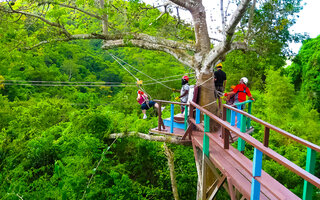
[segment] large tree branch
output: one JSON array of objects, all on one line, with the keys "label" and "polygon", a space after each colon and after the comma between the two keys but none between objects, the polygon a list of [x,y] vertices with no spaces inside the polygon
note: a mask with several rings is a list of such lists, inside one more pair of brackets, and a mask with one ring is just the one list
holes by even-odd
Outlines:
[{"label": "large tree branch", "polygon": [[102,17],[98,15],[91,13],[80,8],[76,6],[64,4],[52,1],[49,1],[45,2],[40,3],[40,5],[43,4],[53,4],[68,8],[74,9],[79,11],[85,14],[98,19],[101,20],[102,20]]},{"label": "large tree branch", "polygon": [[234,13],[228,27],[226,29],[225,37],[223,41],[218,47],[211,50],[206,56],[204,60],[203,61],[203,66],[204,66],[203,70],[206,70],[210,68],[212,64],[217,62],[223,58],[224,58],[226,54],[230,51],[232,47],[231,46],[233,39],[233,37],[236,27],[245,13],[251,0],[242,0],[240,4]]},{"label": "large tree branch", "polygon": [[[104,13],[103,12],[102,23],[103,34],[106,35],[108,34],[108,15]],[[105,4],[104,0],[100,0],[100,7],[102,10],[105,9]]]},{"label": "large tree branch", "polygon": [[169,136],[159,136],[149,135],[142,133],[130,133],[126,134],[122,133],[115,133],[109,135],[109,139],[121,138],[128,137],[138,137],[143,139],[152,141],[165,142],[174,144],[185,145],[191,145],[191,141],[188,141],[179,139]]},{"label": "large tree branch", "polygon": [[193,20],[195,30],[196,42],[196,48],[198,53],[199,51],[201,55],[203,55],[210,51],[210,42],[207,25],[206,18],[206,14],[204,6],[202,4],[202,0],[169,0],[172,2],[186,9],[191,13]]},{"label": "large tree branch", "polygon": [[33,17],[39,19],[49,25],[55,27],[59,28],[62,32],[63,33],[68,37],[72,36],[71,35],[64,27],[64,26],[58,23],[52,22],[39,15],[35,14],[22,11],[14,10],[12,9],[11,13],[18,13],[28,16]]},{"label": "large tree branch", "polygon": [[33,49],[45,44],[57,42],[64,42],[73,40],[88,39],[104,39],[106,38],[102,35],[96,34],[92,33],[94,34],[83,34],[71,35],[70,37],[64,38],[59,38],[46,41],[42,41],[35,45],[31,47],[26,47],[23,49],[29,50]]},{"label": "large tree branch", "polygon": [[255,13],[254,11],[256,6],[256,0],[253,0],[253,3],[250,10],[250,14],[249,18],[248,27],[247,33],[245,38],[246,38],[247,41],[250,41],[252,29],[252,25]]},{"label": "large tree branch", "polygon": [[159,44],[149,42],[141,40],[129,40],[122,39],[118,40],[107,40],[105,41],[103,47],[102,45],[102,49],[106,49],[105,50],[117,47],[125,47],[132,46],[150,50],[154,50],[163,51],[170,54],[180,61],[182,63],[190,67],[191,68],[193,68],[192,57],[184,51],[182,50],[173,48]]},{"label": "large tree branch", "polygon": [[194,6],[194,2],[190,0],[170,0],[171,2],[176,4],[177,5],[187,9],[187,10],[191,10]]}]

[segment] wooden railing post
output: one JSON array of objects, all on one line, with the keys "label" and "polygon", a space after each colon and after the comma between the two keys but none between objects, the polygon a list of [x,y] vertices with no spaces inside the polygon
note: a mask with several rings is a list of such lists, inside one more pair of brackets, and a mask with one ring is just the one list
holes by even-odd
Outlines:
[{"label": "wooden railing post", "polygon": [[[227,110],[224,106],[223,108],[223,114],[222,118],[225,122],[227,117],[227,115],[226,117],[227,113]],[[222,129],[221,138],[224,138],[225,133],[225,129],[223,126]]]},{"label": "wooden railing post", "polygon": [[[315,170],[316,156],[316,151],[310,148],[307,148],[307,154],[306,167],[306,171],[311,172],[309,173],[314,174]],[[307,181],[305,180],[304,179],[303,196],[303,200],[311,200],[312,198],[313,189],[313,185]]]},{"label": "wooden railing post", "polygon": [[266,127],[265,126],[264,135],[264,139],[263,143],[265,147],[268,147],[269,141],[270,128]]},{"label": "wooden railing post", "polygon": [[158,110],[158,130],[161,131],[161,127],[162,123],[161,118],[162,113],[161,112],[161,102],[159,102],[158,105],[159,105]]},{"label": "wooden railing post", "polygon": [[185,124],[184,130],[186,131],[188,127],[188,119],[187,121],[188,117],[188,107],[189,106],[185,105],[185,109],[184,113],[185,111],[184,122],[184,126]]},{"label": "wooden railing post", "polygon": [[189,107],[190,105],[190,112],[189,117],[190,119],[194,119],[194,106],[190,104]]},{"label": "wooden railing post", "polygon": [[260,151],[256,148],[254,148],[253,166],[253,170],[252,174],[253,178],[252,177],[251,194],[251,200],[259,200],[260,198],[260,184],[255,178],[255,177],[259,177],[261,176],[262,166],[262,155],[263,155],[261,151]]},{"label": "wooden railing post", "polygon": [[223,137],[224,141],[224,149],[229,149],[229,139],[230,133],[228,129],[222,128],[225,130],[224,135],[224,139]]},{"label": "wooden railing post", "polygon": [[171,125],[170,129],[170,133],[173,133],[174,127],[174,104],[171,104],[171,119],[170,117],[171,122],[170,125]]}]

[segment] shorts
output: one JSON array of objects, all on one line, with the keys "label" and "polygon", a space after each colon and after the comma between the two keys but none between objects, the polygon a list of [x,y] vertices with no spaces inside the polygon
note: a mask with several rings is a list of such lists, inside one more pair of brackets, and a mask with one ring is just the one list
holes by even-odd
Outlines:
[{"label": "shorts", "polygon": [[215,86],[215,88],[218,92],[215,91],[215,97],[217,98],[223,96],[222,92],[223,94],[225,89],[223,86]]},{"label": "shorts", "polygon": [[141,110],[147,110],[155,105],[155,102],[150,100],[148,103],[148,105],[145,101],[142,105],[141,103]]}]

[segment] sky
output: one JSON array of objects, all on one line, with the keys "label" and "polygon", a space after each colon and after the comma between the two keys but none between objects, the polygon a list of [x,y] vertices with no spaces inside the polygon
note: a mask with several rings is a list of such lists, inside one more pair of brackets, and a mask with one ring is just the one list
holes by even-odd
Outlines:
[{"label": "sky", "polygon": [[[309,34],[312,39],[320,35],[320,26],[318,22],[320,19],[320,0],[302,0],[306,4],[303,9],[299,14],[300,17],[297,20],[296,24],[290,28],[291,33],[303,33],[305,32]],[[214,26],[219,25],[221,20],[219,19],[220,15],[220,11],[213,8],[219,6],[220,1],[216,0],[203,0],[203,4],[205,5],[208,17],[212,19],[210,23],[214,23]],[[293,43],[288,46],[293,50],[294,53],[298,53],[299,50],[302,44],[300,43],[297,44]],[[145,2],[152,5],[161,2],[161,0],[142,0]],[[209,29],[210,35],[217,35],[215,30],[211,29],[209,24]],[[184,16],[191,18],[191,16],[189,13],[185,13]],[[236,8],[229,7],[230,12]],[[225,4],[228,1],[224,0]],[[218,40],[222,38],[217,37]],[[1,2],[5,0],[0,0]]]},{"label": "sky", "polygon": [[[301,12],[300,10],[299,16],[300,16],[297,20],[296,24],[292,26],[290,30],[292,34],[293,33],[303,33],[305,32],[309,34],[311,39],[312,38],[316,38],[319,34],[320,36],[320,26],[318,22],[320,18],[320,0],[305,0],[302,2],[306,3],[306,4]],[[290,44],[290,48],[297,54],[302,44],[300,43],[298,44]]]},{"label": "sky", "polygon": [[[302,5],[306,4],[300,12],[296,24],[291,27],[291,33],[306,33],[310,35],[310,38],[314,38],[320,35],[320,26],[316,20],[320,20],[320,0],[303,0]],[[216,0],[203,0],[203,3],[206,9],[207,14],[207,18],[211,19],[208,23],[210,35],[217,35],[216,30],[210,29],[210,23],[212,23],[212,26],[221,25],[220,14],[220,10],[214,8],[219,6],[220,1]],[[298,53],[299,50],[302,44],[300,43],[291,43],[289,46],[294,53]],[[142,0],[145,2],[152,5],[153,4],[157,5],[162,0]],[[191,15],[188,13],[180,13],[180,16],[184,16],[187,18],[191,18]],[[235,7],[229,7],[229,11],[235,10]],[[228,1],[224,0],[225,4]],[[222,38],[217,37],[218,40]]]}]

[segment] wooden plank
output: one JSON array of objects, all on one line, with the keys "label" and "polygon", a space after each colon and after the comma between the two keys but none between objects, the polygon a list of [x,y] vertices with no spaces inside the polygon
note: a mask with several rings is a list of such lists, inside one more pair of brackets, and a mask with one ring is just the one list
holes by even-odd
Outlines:
[{"label": "wooden plank", "polygon": [[[284,199],[288,196],[288,199],[301,199],[298,197],[293,193],[276,180],[268,174],[262,170],[261,174],[261,178],[256,178],[261,184],[263,186],[262,189],[265,188],[276,197],[279,199]],[[252,173],[253,165],[252,161],[250,160],[234,148],[232,146],[226,153],[230,155],[234,160],[237,163],[233,163],[233,165],[240,165],[241,167],[246,173],[250,174]],[[223,149],[223,141],[218,137],[214,135],[209,135],[209,136],[212,141],[213,145],[215,145],[219,146]],[[261,191],[264,192],[266,191]]]},{"label": "wooden plank", "polygon": [[[320,152],[320,146],[317,145],[305,140],[287,132],[277,127],[262,120],[254,116],[243,111],[239,110],[236,109],[231,106],[224,104],[223,106],[231,110],[236,111],[248,117],[252,120],[258,123],[263,125],[268,128],[273,130],[301,144],[314,150],[318,152]],[[199,106],[195,106],[196,108],[201,107]]]},{"label": "wooden plank", "polygon": [[[243,176],[237,179],[241,179],[245,178],[249,184],[248,187],[251,188],[252,174],[251,176],[252,170],[252,162],[234,148],[232,147],[228,150],[222,151],[223,145],[223,141],[218,136],[214,135],[215,138],[220,140],[220,142],[212,141],[212,146],[215,148],[220,147],[219,153],[214,155],[210,156],[210,160],[212,160],[212,157],[219,159],[216,163],[214,160],[214,163],[217,167],[217,164],[224,165],[222,170],[219,168],[220,171],[225,174],[224,169],[226,172],[231,174],[232,169],[227,168],[224,166],[231,166],[235,167],[238,172]],[[298,197],[269,175],[262,170],[262,174],[260,178],[259,177],[255,178],[261,183],[261,199],[267,198],[274,199],[301,199]],[[236,188],[249,199],[250,194],[244,194],[243,190],[246,190],[243,188],[239,189],[239,187]],[[201,138],[200,134],[194,134],[199,137],[198,139],[201,144]],[[238,176],[232,171],[232,177]],[[251,193],[251,191],[247,189],[247,192]],[[244,183],[239,184],[244,186]],[[211,138],[212,134],[208,136]],[[210,152],[211,154],[211,149]]]},{"label": "wooden plank", "polygon": [[[280,164],[284,166],[293,172],[309,182],[319,188],[320,188],[320,179],[308,172],[303,169],[287,159],[271,149],[270,149],[266,147],[261,143],[257,140],[249,135],[240,132],[235,129],[235,128],[218,117],[214,115],[207,110],[192,102],[190,102],[190,104],[197,108],[202,110],[203,113],[208,115],[211,119],[213,119],[224,127],[238,135],[240,137],[251,145],[253,146]],[[309,148],[313,148],[318,147],[320,152],[320,147],[309,142],[307,142],[311,144],[304,146],[313,146]],[[248,114],[244,112],[242,113],[247,116],[250,114]],[[227,105],[228,108],[233,109],[232,107],[228,106]],[[250,117],[254,117],[252,116],[250,115]],[[299,137],[293,136],[297,138]],[[238,111],[241,112],[243,111]]]},{"label": "wooden plank", "polygon": [[[221,173],[229,176],[236,180],[234,183],[239,191],[244,195],[247,197],[250,197],[250,193],[251,183],[241,174],[228,162],[229,160],[224,157],[224,155],[223,151],[221,152],[217,151],[212,148],[210,150],[210,159],[213,163],[221,172]],[[199,148],[202,148],[202,140],[201,136],[199,137],[193,137],[193,142],[197,144],[194,145],[201,147]],[[241,184],[238,183],[242,182],[241,183]]]}]

